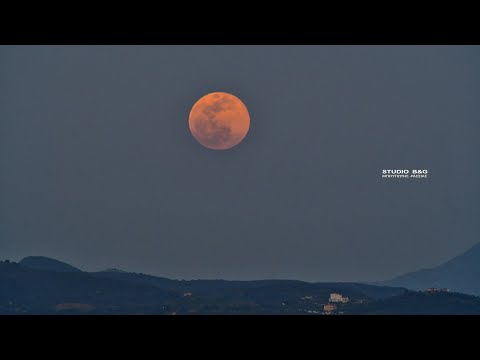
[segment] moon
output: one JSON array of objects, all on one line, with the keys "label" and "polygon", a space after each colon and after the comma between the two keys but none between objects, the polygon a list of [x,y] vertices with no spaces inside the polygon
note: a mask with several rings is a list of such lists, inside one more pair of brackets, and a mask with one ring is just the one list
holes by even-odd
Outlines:
[{"label": "moon", "polygon": [[201,97],[193,106],[190,112],[189,119],[189,128],[194,138],[202,145],[210,149],[219,150],[224,150],[229,149],[239,144],[245,137],[249,131],[250,123],[250,116],[246,105],[237,97],[231,94],[222,92],[214,92]]}]

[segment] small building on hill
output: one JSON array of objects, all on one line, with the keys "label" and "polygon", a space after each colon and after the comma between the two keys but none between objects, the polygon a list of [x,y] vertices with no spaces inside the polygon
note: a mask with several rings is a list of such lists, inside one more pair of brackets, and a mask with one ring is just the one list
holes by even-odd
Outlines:
[{"label": "small building on hill", "polygon": [[331,293],[330,295],[329,302],[332,303],[345,303],[349,302],[349,298],[348,297],[344,297],[342,294],[336,293]]},{"label": "small building on hill", "polygon": [[447,288],[436,288],[432,287],[427,289],[423,292],[427,293],[432,294],[444,292],[449,292],[449,289]]}]

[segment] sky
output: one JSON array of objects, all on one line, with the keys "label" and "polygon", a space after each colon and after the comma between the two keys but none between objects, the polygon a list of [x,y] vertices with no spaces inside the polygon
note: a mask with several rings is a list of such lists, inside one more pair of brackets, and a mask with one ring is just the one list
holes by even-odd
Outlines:
[{"label": "sky", "polygon": [[[180,279],[256,279],[277,278],[313,281],[376,281],[436,265],[464,251],[480,241],[480,141],[480,46],[0,46],[0,258],[17,261],[28,255],[50,256],[89,271],[114,268]],[[201,146],[189,132],[188,117],[194,102],[210,92],[229,92],[242,100],[250,112],[250,129],[242,143],[229,150],[212,150]],[[428,169],[428,179],[381,179],[382,169]]]}]

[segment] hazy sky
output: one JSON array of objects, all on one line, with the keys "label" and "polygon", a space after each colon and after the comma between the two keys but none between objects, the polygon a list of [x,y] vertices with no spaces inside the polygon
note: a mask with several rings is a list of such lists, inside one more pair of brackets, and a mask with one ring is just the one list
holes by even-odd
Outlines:
[{"label": "hazy sky", "polygon": [[[379,280],[442,262],[480,241],[480,46],[76,46],[0,46],[0,258],[18,260],[27,255],[43,255],[57,258],[89,271],[112,267],[176,278],[218,278],[233,279],[292,278],[316,281]],[[241,98],[251,115],[251,130],[240,145],[228,151],[210,150],[199,145],[188,130],[188,114],[194,102],[205,94],[216,91],[229,92]],[[429,180],[382,180],[381,169],[429,169]]]}]

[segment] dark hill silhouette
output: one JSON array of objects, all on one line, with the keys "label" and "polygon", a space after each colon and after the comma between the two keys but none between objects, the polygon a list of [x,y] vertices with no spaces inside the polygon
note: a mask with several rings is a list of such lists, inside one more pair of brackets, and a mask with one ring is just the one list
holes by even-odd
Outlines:
[{"label": "dark hill silhouette", "polygon": [[374,299],[378,299],[396,295],[403,293],[405,289],[397,287],[378,286],[356,283],[311,283],[294,280],[264,280],[242,281],[212,280],[176,280],[144,274],[113,271],[103,271],[90,274],[97,277],[121,280],[158,287],[167,290],[171,290],[183,292],[194,292],[199,295],[206,296],[221,293],[225,296],[243,296],[250,291],[257,292],[261,289],[267,291],[280,293],[287,292],[293,296],[296,292],[309,294],[318,293],[324,294],[328,299],[328,294],[332,292],[341,292],[347,295],[359,295]]},{"label": "dark hill silhouette", "polygon": [[70,272],[65,271],[61,272],[48,271],[26,267],[19,263],[0,263],[0,313],[26,313],[45,314],[62,312],[64,310],[76,312],[74,307],[64,304],[82,304],[76,308],[88,309],[92,313],[111,314],[120,313],[136,313],[139,309],[147,313],[164,313],[169,310],[167,304],[179,296],[157,288],[115,280],[98,278],[82,271]]},{"label": "dark hill silhouette", "polygon": [[89,274],[98,278],[111,279],[133,283],[141,284],[146,285],[153,286],[165,289],[174,289],[178,288],[177,281],[161,277],[138,273],[131,273],[123,271],[116,269],[106,269],[108,270],[97,272],[93,272]]},{"label": "dark hill silhouette", "polygon": [[430,287],[447,288],[452,291],[479,296],[480,296],[480,242],[467,251],[436,267],[429,269],[423,269],[402,275],[391,280],[379,283],[379,285],[405,287],[414,290],[423,290]]},{"label": "dark hill silhouette", "polygon": [[432,293],[408,291],[403,294],[377,301],[351,310],[359,314],[376,315],[448,315],[452,314],[461,315],[476,315],[480,314],[480,297],[457,293],[445,292]]},{"label": "dark hill silhouette", "polygon": [[58,272],[80,272],[81,270],[70,265],[64,262],[46,257],[40,256],[27,256],[18,263],[23,266],[31,268],[44,270]]},{"label": "dark hill silhouette", "polygon": [[[322,314],[331,294],[337,292],[350,299],[345,303],[338,303],[334,313],[345,314],[480,314],[480,298],[457,293],[428,293],[408,291],[404,288],[350,283],[313,283],[291,280],[228,281],[222,280],[175,280],[138,273],[130,273],[114,269],[98,272],[84,272],[52,259],[42,258],[43,268],[31,267],[31,260],[18,263],[0,262],[0,314],[222,314]],[[34,256],[25,259],[39,259]]]}]

